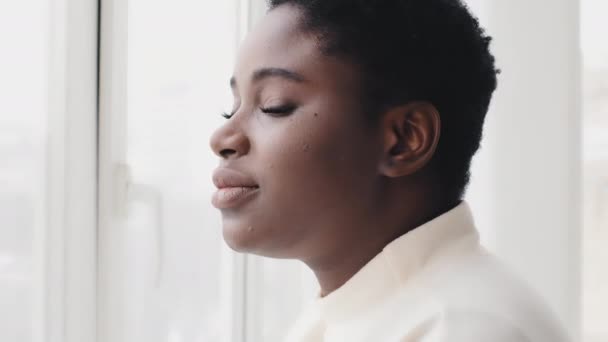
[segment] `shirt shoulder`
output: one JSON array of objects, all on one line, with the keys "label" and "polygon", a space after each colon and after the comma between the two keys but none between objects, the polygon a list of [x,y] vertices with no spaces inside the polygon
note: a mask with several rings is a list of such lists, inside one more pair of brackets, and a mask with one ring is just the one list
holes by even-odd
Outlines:
[{"label": "shirt shoulder", "polygon": [[436,334],[437,342],[459,342],[482,341],[509,342],[533,342],[521,328],[501,317],[486,313],[480,312],[447,312],[442,322],[438,325]]},{"label": "shirt shoulder", "polygon": [[537,342],[516,325],[504,318],[483,312],[450,311],[438,314],[419,321],[415,326],[410,326],[399,333],[395,334],[391,337],[382,339],[382,341],[415,342],[479,342],[483,341],[504,342]]},{"label": "shirt shoulder", "polygon": [[535,336],[524,328],[504,317],[497,316],[493,314],[485,312],[461,311],[452,311],[450,312],[444,312],[440,315],[421,321],[416,326],[408,328],[398,335],[384,341],[413,342],[479,342],[483,341],[504,342],[543,342],[547,341],[558,342],[565,342],[567,340],[557,335],[548,334],[543,337]]},{"label": "shirt shoulder", "polygon": [[[437,332],[449,337],[449,341],[461,341],[451,337],[468,337],[468,341],[528,341],[532,342],[551,341],[568,342],[567,335],[550,309],[538,294],[498,259],[483,249],[479,248],[444,259],[434,260],[422,273],[418,285],[425,288],[426,295],[441,306],[441,319],[437,325]],[[487,335],[493,338],[483,338]],[[467,336],[480,336],[475,338]]]}]

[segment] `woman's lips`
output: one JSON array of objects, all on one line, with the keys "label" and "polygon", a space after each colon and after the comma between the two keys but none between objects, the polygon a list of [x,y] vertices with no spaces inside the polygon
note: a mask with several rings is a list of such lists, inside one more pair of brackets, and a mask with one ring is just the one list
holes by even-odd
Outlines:
[{"label": "woman's lips", "polygon": [[212,196],[212,203],[216,208],[221,209],[233,208],[244,203],[244,201],[251,198],[259,192],[259,187],[252,178],[236,170],[224,167],[216,169],[213,175],[213,182],[218,189]]},{"label": "woman's lips", "polygon": [[258,187],[228,187],[219,189],[213,194],[212,199],[212,203],[215,207],[219,209],[223,209],[232,208],[242,204],[247,200],[251,198],[258,193],[259,189]]}]

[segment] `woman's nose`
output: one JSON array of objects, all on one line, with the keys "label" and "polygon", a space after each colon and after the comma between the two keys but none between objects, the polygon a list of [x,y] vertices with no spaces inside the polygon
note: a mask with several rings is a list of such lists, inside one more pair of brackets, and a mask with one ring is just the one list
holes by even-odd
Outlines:
[{"label": "woman's nose", "polygon": [[210,145],[214,153],[223,159],[236,158],[248,154],[250,147],[250,141],[246,134],[240,129],[234,125],[226,124],[215,131],[211,137],[210,141]]}]

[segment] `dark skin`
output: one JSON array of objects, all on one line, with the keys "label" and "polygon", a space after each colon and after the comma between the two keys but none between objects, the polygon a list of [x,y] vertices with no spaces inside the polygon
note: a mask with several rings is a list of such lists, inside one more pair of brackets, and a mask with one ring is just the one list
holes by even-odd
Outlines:
[{"label": "dark skin", "polygon": [[355,65],[337,57],[324,55],[312,35],[304,33],[299,26],[300,10],[292,5],[283,5],[271,11],[248,36],[240,48],[231,84],[235,98],[233,115],[211,137],[210,146],[220,158],[220,167],[234,170],[254,181],[259,187],[247,200],[229,208],[222,208],[223,236],[228,245],[236,251],[277,258],[299,259],[312,269],[320,285],[323,297],[342,285],[393,240],[455,206],[459,201],[448,200],[437,186],[430,162],[440,139],[440,115],[432,103],[412,102],[388,109],[372,122],[362,111],[359,100],[361,92],[360,72]]}]

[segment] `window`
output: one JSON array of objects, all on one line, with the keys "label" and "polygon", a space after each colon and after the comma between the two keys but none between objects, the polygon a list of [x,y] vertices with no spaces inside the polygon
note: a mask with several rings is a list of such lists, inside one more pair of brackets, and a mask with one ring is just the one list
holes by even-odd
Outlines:
[{"label": "window", "polygon": [[102,223],[100,244],[103,309],[100,316],[102,341],[240,341],[241,307],[238,294],[244,288],[235,272],[243,262],[221,242],[221,225],[219,215],[209,204],[212,186],[209,180],[217,161],[208,147],[208,139],[213,129],[222,123],[220,113],[233,100],[227,85],[235,54],[239,5],[237,1],[208,2],[179,0],[159,1],[130,0],[103,2],[111,7],[102,14],[102,47],[114,52],[102,55],[101,130],[101,154],[102,183],[108,197],[102,215],[109,219]]},{"label": "window", "polygon": [[0,6],[0,37],[2,42],[0,58],[0,205],[0,331],[0,339],[10,341],[37,342],[66,342],[89,341],[94,339],[95,311],[96,148],[97,40],[97,3],[89,0],[50,0],[36,2],[35,7],[29,2],[3,2]]},{"label": "window", "polygon": [[582,286],[583,322],[583,337],[585,342],[602,342],[608,340],[608,328],[605,321],[608,316],[608,274],[606,266],[608,262],[606,247],[608,240],[608,46],[605,42],[605,38],[608,33],[608,25],[605,20],[605,15],[608,11],[608,5],[605,1],[583,0],[581,11],[582,24],[581,29],[583,64],[582,62],[583,85],[583,104],[584,112],[583,121],[584,139],[583,143],[584,211]]},{"label": "window", "polygon": [[43,303],[44,241],[47,211],[46,190],[48,120],[47,101],[48,58],[49,58],[47,29],[49,13],[48,2],[43,0],[35,12],[24,2],[3,2],[0,6],[0,40],[3,46],[0,62],[0,157],[0,233],[0,336],[2,340],[31,342],[40,340],[43,326]]}]

